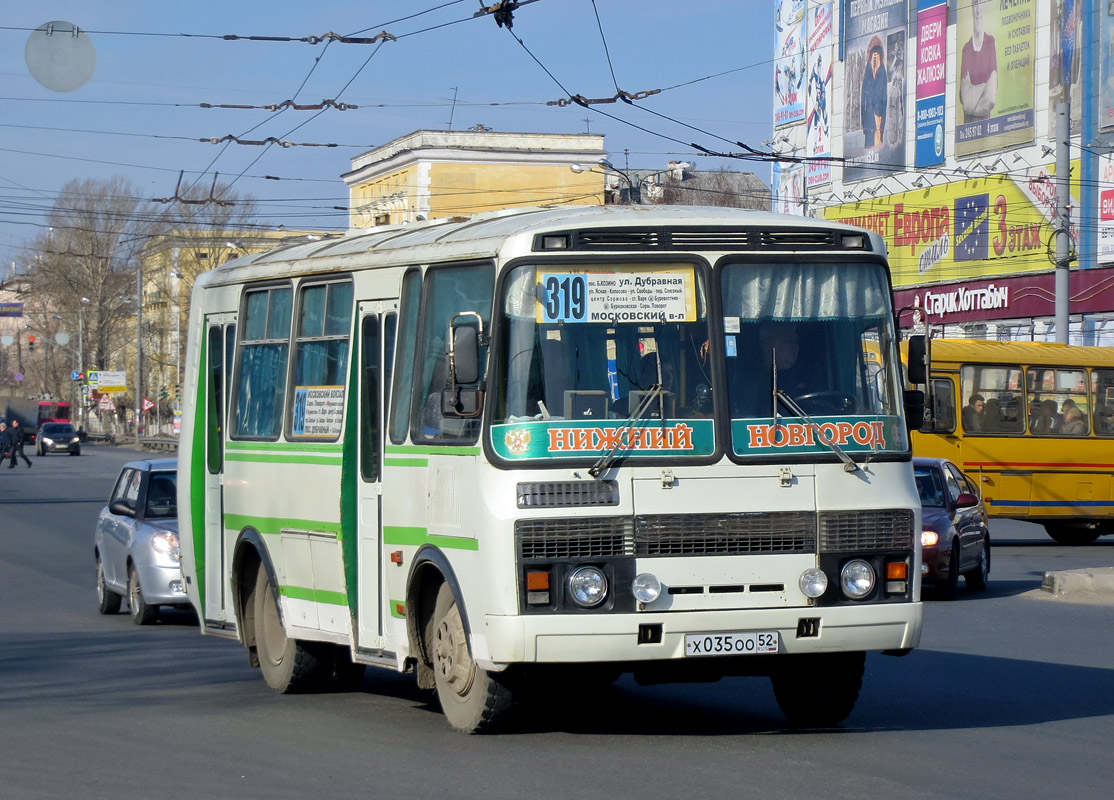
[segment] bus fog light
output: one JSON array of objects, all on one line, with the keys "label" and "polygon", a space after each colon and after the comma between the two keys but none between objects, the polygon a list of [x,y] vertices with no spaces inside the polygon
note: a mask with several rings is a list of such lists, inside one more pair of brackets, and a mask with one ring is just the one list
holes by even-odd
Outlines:
[{"label": "bus fog light", "polygon": [[600,568],[588,566],[576,569],[571,575],[568,582],[569,592],[574,602],[581,607],[590,608],[597,606],[605,600],[607,595],[607,579]]},{"label": "bus fog light", "polygon": [[641,603],[648,604],[657,600],[661,593],[661,582],[653,573],[640,573],[634,580],[632,584],[632,590],[635,597]]},{"label": "bus fog light", "polygon": [[849,561],[841,570],[841,586],[844,594],[849,598],[860,599],[868,595],[873,590],[875,583],[875,573],[870,564],[860,559]]},{"label": "bus fog light", "polygon": [[810,598],[818,598],[824,594],[828,585],[828,579],[826,573],[822,570],[816,567],[807,569],[803,572],[798,583],[803,594]]}]

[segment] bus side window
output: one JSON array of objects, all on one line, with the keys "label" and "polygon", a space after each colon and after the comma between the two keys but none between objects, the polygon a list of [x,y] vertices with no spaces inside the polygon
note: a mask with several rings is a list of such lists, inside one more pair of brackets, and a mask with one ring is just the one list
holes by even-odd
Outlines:
[{"label": "bus side window", "polygon": [[1096,435],[1103,436],[1114,436],[1114,370],[1104,370],[1096,369],[1091,372],[1093,415],[1093,429]]},{"label": "bus side window", "polygon": [[948,379],[932,379],[933,422],[932,432],[943,433],[954,432],[956,418],[954,396],[954,387],[952,381]]}]

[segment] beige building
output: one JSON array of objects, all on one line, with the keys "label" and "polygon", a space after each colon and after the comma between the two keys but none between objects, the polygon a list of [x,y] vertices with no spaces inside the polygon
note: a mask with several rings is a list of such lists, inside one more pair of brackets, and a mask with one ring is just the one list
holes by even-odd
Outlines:
[{"label": "beige building", "polygon": [[604,174],[600,170],[573,172],[572,164],[594,164],[605,155],[602,134],[546,134],[497,132],[482,130],[456,131],[419,130],[352,159],[352,170],[342,176],[350,192],[350,229],[355,229],[447,217],[464,216],[491,210],[525,206],[604,203]]}]

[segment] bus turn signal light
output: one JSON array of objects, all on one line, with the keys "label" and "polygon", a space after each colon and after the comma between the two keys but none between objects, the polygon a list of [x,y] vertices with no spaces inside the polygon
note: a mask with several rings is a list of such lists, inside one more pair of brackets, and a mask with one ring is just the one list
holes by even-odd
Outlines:
[{"label": "bus turn signal light", "polygon": [[886,576],[887,580],[907,580],[907,564],[903,561],[900,562],[887,562],[886,567]]},{"label": "bus turn signal light", "polygon": [[531,605],[548,605],[550,602],[550,575],[548,571],[527,571],[526,576],[527,602]]}]

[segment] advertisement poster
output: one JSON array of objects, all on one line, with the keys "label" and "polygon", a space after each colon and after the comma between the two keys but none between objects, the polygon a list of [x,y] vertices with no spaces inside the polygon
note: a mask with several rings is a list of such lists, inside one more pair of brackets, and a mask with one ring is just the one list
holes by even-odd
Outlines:
[{"label": "advertisement poster", "polygon": [[[823,209],[824,218],[866,228],[880,234],[886,242],[894,288],[1051,269],[1048,253],[1056,206],[1054,173],[1045,167],[1021,173],[966,180]],[[1079,161],[1074,161],[1072,192],[1078,198]]]},{"label": "advertisement poster", "polygon": [[806,214],[805,174],[804,164],[788,162],[775,162],[772,170],[773,182],[774,212],[802,216]]},{"label": "advertisement poster", "polygon": [[1034,98],[1037,18],[1037,0],[1011,0],[1007,3],[984,0],[972,0],[961,5],[957,13],[956,31],[958,54],[955,154],[960,157],[1031,142],[1035,132]]},{"label": "advertisement poster", "polygon": [[1081,14],[1084,0],[1052,0],[1052,10],[1049,73],[1049,137],[1055,139],[1056,116],[1055,111],[1061,100],[1063,89],[1061,82],[1064,75],[1070,75],[1070,89],[1071,107],[1069,115],[1072,135],[1077,135],[1081,132],[1082,104],[1082,38],[1083,30]]},{"label": "advertisement poster", "polygon": [[944,164],[944,123],[945,119],[947,0],[919,0],[917,30],[916,103],[915,144],[915,166],[919,168]]},{"label": "advertisement poster", "polygon": [[1099,167],[1100,171],[1099,182],[1099,221],[1098,244],[1098,262],[1103,263],[1114,263],[1114,156],[1104,154],[1100,158]]},{"label": "advertisement poster", "polygon": [[1099,104],[1098,125],[1101,130],[1114,130],[1114,0],[1100,0],[1101,4],[1099,11],[1100,27],[1100,81],[1097,91]]},{"label": "advertisement poster", "polygon": [[905,90],[907,25],[907,0],[861,0],[847,4],[846,27],[844,34],[845,54],[844,107],[845,133],[843,141],[844,182],[880,177],[905,168],[906,94]]},{"label": "advertisement poster", "polygon": [[776,45],[774,63],[775,70],[774,79],[774,113],[775,127],[803,122],[805,117],[806,70],[805,53],[805,0],[776,0],[775,9]]},{"label": "advertisement poster", "polygon": [[809,158],[818,160],[806,162],[806,181],[808,189],[830,183],[831,179],[831,162],[822,159],[831,156],[829,111],[827,101],[830,95],[832,78],[832,32],[833,2],[818,2],[814,0],[808,10],[808,41],[807,56],[809,67],[808,88],[806,102],[807,117],[806,154]]}]

